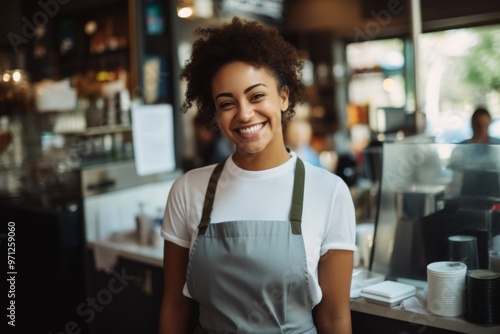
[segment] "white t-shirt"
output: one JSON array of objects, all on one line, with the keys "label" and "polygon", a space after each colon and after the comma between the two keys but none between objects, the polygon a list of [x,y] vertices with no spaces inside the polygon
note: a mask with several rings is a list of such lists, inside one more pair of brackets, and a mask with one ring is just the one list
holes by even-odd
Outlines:
[{"label": "white t-shirt", "polygon": [[[347,185],[337,176],[326,170],[305,162],[305,177],[304,200],[302,219],[302,232],[305,245],[312,300],[315,306],[321,299],[322,295],[318,280],[317,269],[320,256],[326,253],[329,249],[355,250],[355,215],[353,201]],[[277,167],[260,171],[249,171],[240,168],[229,158],[220,177],[217,188],[210,223],[244,220],[289,220],[295,166],[297,155],[291,151],[291,159]],[[197,236],[207,185],[215,164],[187,172],[174,182],[168,197],[161,235],[166,240],[191,249]],[[185,285],[184,294],[190,297]]]}]

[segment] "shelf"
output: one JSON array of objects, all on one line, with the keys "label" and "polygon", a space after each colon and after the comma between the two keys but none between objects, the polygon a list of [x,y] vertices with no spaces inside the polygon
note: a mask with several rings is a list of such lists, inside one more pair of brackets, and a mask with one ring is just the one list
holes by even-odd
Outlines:
[{"label": "shelf", "polygon": [[132,127],[128,125],[104,125],[96,127],[90,127],[83,131],[58,131],[53,133],[58,134],[65,135],[88,136],[92,136],[108,134],[119,133],[124,132],[128,132],[132,131]]}]

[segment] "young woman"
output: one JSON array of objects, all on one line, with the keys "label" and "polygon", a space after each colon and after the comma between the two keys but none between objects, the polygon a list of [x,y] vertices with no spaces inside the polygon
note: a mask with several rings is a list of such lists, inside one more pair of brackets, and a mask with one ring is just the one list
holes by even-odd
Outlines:
[{"label": "young woman", "polygon": [[256,22],[234,18],[231,22],[216,28],[196,30],[201,37],[193,44],[192,54],[181,75],[188,82],[184,111],[195,104],[199,114],[210,114],[225,136],[235,144],[236,150],[222,163],[193,170],[185,174],[174,183],[168,198],[162,233],[165,240],[164,263],[164,291],[160,323],[160,333],[189,333],[193,299],[199,306],[196,333],[330,333],[351,334],[350,301],[350,287],[355,239],[355,223],[353,202],[346,184],[332,173],[302,161],[284,146],[283,123],[294,115],[294,108],[304,88],[300,80],[302,64],[296,50],[281,37],[277,30],[263,26]]}]

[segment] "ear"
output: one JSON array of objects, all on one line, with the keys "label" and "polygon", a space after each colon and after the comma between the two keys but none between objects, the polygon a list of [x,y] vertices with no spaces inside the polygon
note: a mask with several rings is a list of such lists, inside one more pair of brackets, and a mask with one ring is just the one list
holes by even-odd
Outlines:
[{"label": "ear", "polygon": [[285,86],[281,89],[280,93],[281,105],[281,111],[284,112],[288,109],[289,103],[289,97],[290,91],[288,87],[286,86]]}]

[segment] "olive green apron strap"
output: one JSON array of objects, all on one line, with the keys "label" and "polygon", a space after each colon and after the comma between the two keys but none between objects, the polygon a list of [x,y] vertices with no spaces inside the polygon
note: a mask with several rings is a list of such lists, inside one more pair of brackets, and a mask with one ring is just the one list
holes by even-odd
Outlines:
[{"label": "olive green apron strap", "polygon": [[204,235],[210,221],[210,217],[213,206],[217,185],[219,179],[221,174],[227,158],[226,158],[217,165],[214,170],[211,176],[208,184],[206,193],[203,207],[202,216],[198,228],[199,230],[198,235]]},{"label": "olive green apron strap", "polygon": [[[290,217],[292,234],[301,234],[301,222],[303,206],[304,183],[305,175],[305,170],[303,162],[297,157],[292,198],[292,203],[290,213]],[[226,159],[217,165],[212,174],[207,187],[207,190],[203,207],[202,216],[198,228],[199,230],[198,235],[204,235],[210,221],[210,217],[213,206],[217,184],[223,169]]]},{"label": "olive green apron strap", "polygon": [[297,157],[293,190],[291,210],[290,211],[290,217],[292,234],[299,235],[301,234],[301,220],[302,216],[303,204],[305,172],[305,168],[302,160]]}]

